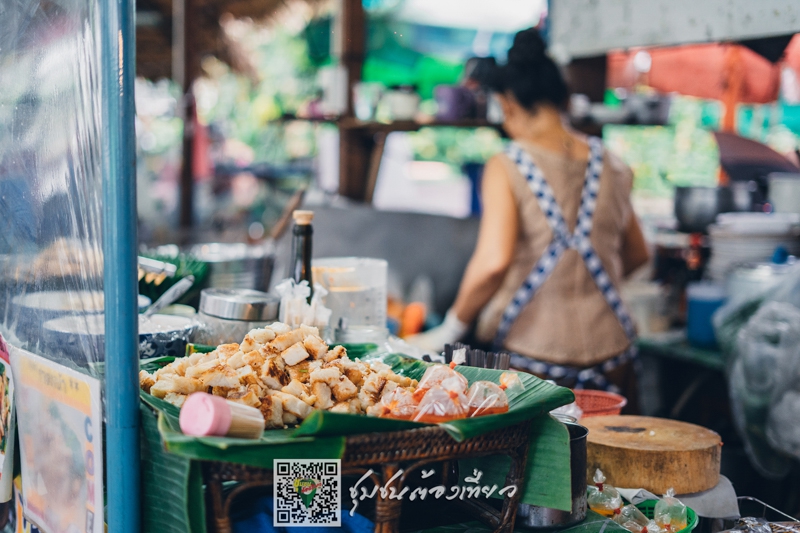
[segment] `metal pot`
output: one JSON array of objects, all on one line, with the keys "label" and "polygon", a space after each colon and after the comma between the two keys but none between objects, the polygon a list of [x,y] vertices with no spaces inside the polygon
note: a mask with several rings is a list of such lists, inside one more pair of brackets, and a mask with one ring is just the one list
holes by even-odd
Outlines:
[{"label": "metal pot", "polygon": [[587,511],[587,483],[586,479],[587,463],[587,443],[588,429],[575,423],[565,423],[570,435],[570,458],[571,480],[572,510],[568,512],[555,509],[523,504],[519,504],[517,514],[517,524],[532,528],[542,528],[565,527],[579,522],[585,519]]},{"label": "metal pot", "polygon": [[198,260],[208,263],[209,271],[208,286],[215,288],[248,289],[263,291],[268,290],[274,262],[274,254],[270,249],[264,246],[254,246],[241,243],[209,243],[196,245],[189,250]]},{"label": "metal pot", "polygon": [[705,233],[709,225],[715,222],[717,214],[738,211],[749,211],[752,203],[751,192],[746,183],[738,183],[728,187],[676,187],[675,192],[674,212],[678,222],[678,230],[687,233]]},{"label": "metal pot", "polygon": [[675,202],[674,207],[679,231],[690,233],[705,232],[708,226],[713,223],[719,213],[733,210],[733,199],[730,189],[724,188],[702,187],[677,187],[675,191]]}]

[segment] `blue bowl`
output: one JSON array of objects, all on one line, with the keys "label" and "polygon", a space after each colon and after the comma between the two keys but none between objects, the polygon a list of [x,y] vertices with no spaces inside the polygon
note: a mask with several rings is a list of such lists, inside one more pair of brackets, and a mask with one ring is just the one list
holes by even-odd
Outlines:
[{"label": "blue bowl", "polygon": [[[105,353],[104,314],[61,317],[47,322],[43,325],[43,352],[52,357],[63,357],[83,365],[92,362],[103,362]],[[184,355],[186,346],[197,325],[192,319],[178,316],[156,314],[148,318],[139,315],[139,357],[143,359],[166,356],[180,357]]]},{"label": "blue bowl", "polygon": [[140,294],[139,296],[138,294],[138,306],[139,314],[143,312],[151,305],[152,301],[149,297]]}]

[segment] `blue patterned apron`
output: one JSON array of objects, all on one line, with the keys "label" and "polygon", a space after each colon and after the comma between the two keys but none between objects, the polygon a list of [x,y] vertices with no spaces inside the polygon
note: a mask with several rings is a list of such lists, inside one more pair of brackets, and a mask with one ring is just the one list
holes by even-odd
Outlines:
[{"label": "blue patterned apron", "polygon": [[550,275],[566,250],[573,249],[579,252],[598,288],[618,319],[631,343],[625,352],[593,367],[581,368],[552,364],[516,354],[511,354],[511,366],[524,369],[554,379],[575,379],[575,388],[581,389],[590,383],[601,389],[618,392],[617,387],[607,381],[605,374],[617,367],[636,358],[637,353],[635,345],[636,331],[621,299],[592,245],[590,238],[603,164],[603,149],[601,141],[594,136],[588,139],[590,153],[576,226],[571,234],[551,189],[541,172],[528,153],[516,143],[510,144],[507,154],[527,181],[553,233],[552,240],[503,313],[494,341],[495,349],[501,349],[508,333],[524,307],[532,300],[537,291]]}]

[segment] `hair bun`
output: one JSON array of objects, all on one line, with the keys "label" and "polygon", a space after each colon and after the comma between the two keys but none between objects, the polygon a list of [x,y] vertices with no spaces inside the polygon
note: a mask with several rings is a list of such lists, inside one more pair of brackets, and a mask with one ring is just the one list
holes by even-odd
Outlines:
[{"label": "hair bun", "polygon": [[547,47],[539,32],[534,27],[518,32],[514,38],[513,45],[508,53],[508,64],[529,65],[539,63],[545,59]]}]

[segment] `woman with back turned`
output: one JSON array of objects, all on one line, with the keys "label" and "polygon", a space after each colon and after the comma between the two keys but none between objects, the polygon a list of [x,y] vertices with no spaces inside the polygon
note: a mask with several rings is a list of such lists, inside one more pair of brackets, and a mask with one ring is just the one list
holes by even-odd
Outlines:
[{"label": "woman with back turned", "polygon": [[604,149],[599,138],[586,138],[568,129],[562,116],[570,94],[556,64],[547,56],[545,43],[534,28],[517,33],[506,64],[489,70],[482,82],[497,95],[504,113],[503,127],[513,141],[506,152],[495,156],[486,163],[482,184],[483,214],[476,248],[464,274],[456,300],[442,325],[410,341],[429,350],[441,350],[444,344],[460,340],[477,319],[476,336],[498,349],[512,352],[512,367],[529,371],[568,387],[622,390],[635,406],[635,329],[619,297],[619,281],[647,261],[648,252],[630,200],[633,175],[627,166]]}]

